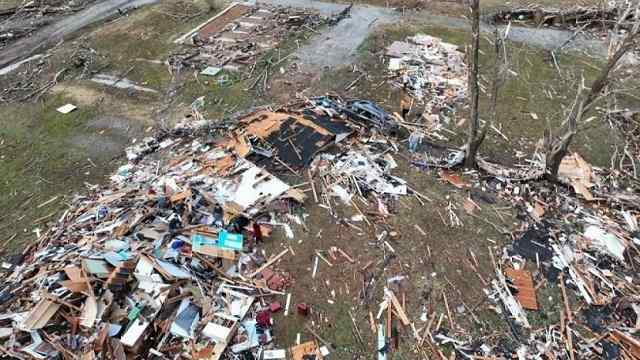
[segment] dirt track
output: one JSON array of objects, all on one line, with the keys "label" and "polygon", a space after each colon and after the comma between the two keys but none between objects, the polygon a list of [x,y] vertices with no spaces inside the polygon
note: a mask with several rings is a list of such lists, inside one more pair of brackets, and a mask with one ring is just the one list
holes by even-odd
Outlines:
[{"label": "dirt track", "polygon": [[59,42],[69,35],[81,29],[86,26],[106,18],[118,12],[118,9],[124,10],[130,8],[154,3],[159,0],[105,0],[105,1],[95,4],[56,23],[45,27],[41,29],[29,37],[24,38],[0,52],[0,68],[7,66],[15,62],[41,51],[54,44]]}]

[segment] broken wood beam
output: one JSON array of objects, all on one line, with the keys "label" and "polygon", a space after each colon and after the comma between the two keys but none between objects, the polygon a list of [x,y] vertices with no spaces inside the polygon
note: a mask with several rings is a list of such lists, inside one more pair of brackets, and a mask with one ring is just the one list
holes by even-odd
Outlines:
[{"label": "broken wood beam", "polygon": [[260,273],[273,264],[289,252],[289,249],[287,248],[277,255],[273,257],[264,264],[259,268],[248,276],[249,278],[253,278],[254,277]]}]

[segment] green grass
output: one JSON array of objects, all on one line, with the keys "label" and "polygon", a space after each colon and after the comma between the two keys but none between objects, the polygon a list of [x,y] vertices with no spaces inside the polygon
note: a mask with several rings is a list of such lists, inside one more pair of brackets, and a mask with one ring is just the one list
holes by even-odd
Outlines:
[{"label": "green grass", "polygon": [[[0,109],[0,138],[3,144],[0,148],[0,194],[0,207],[6,210],[0,218],[0,244],[4,244],[8,239],[13,238],[8,245],[8,249],[15,249],[27,240],[35,240],[35,235],[30,231],[36,227],[44,228],[44,222],[56,218],[50,217],[36,225],[33,221],[65,207],[64,196],[69,195],[72,189],[80,189],[85,181],[91,182],[110,170],[106,163],[110,159],[96,158],[91,160],[105,167],[94,168],[88,163],[86,155],[69,141],[74,135],[81,134],[85,131],[87,121],[95,116],[98,110],[96,107],[81,108],[66,115],[59,113],[54,109],[71,101],[60,94],[43,103],[6,106]],[[61,195],[58,200],[42,207],[37,206],[57,195]]]},{"label": "green grass", "polygon": [[204,107],[201,111],[209,118],[215,119],[246,108],[262,104],[259,98],[254,96],[251,92],[245,90],[247,85],[247,81],[243,79],[242,74],[224,71],[215,77],[211,77],[198,75],[198,81],[192,76],[187,79],[180,91],[179,102],[186,104],[190,104],[200,97],[204,97]]},{"label": "green grass", "polygon": [[4,0],[0,1],[0,10],[10,9],[14,7],[19,6],[22,2],[22,0]]},{"label": "green grass", "polygon": [[[111,133],[109,116],[115,116],[117,122],[130,117],[127,111],[133,111],[132,117],[138,116],[141,105],[149,109],[158,105],[160,96],[136,93],[131,97],[127,91],[108,88],[80,80],[78,84],[101,92],[102,98],[88,105],[81,105],[78,99],[72,98],[73,91],[45,96],[40,104],[6,105],[0,108],[0,178],[0,205],[5,211],[0,217],[0,248],[15,250],[36,239],[31,230],[36,227],[45,229],[48,221],[55,220],[71,193],[83,191],[85,182],[102,183],[113,168],[112,158],[117,157],[126,143],[127,134]],[[51,56],[52,69],[66,66],[80,43],[95,51],[95,62],[91,63],[91,69],[128,78],[142,85],[164,92],[172,78],[164,64],[154,64],[140,59],[163,61],[178,47],[171,41],[214,14],[225,4],[220,1],[211,6],[202,0],[191,1],[202,11],[199,15],[186,21],[175,19],[163,13],[172,13],[176,2],[165,0],[159,4],[142,8],[114,21],[90,27],[76,42],[68,42]],[[79,109],[65,116],[54,109],[66,103],[79,104]],[[93,125],[87,126],[91,120],[105,117],[106,133],[99,132]],[[47,206],[37,206],[55,196],[60,197]],[[64,78],[69,80],[64,84],[73,87],[73,75]],[[101,140],[103,136],[105,141],[94,148],[92,142]],[[135,129],[144,125],[132,123],[130,128]],[[37,224],[33,221],[48,215]],[[216,94],[221,94],[227,90],[221,88]],[[96,167],[88,161],[89,156]],[[114,104],[125,105],[116,108]]]},{"label": "green grass", "polygon": [[[220,118],[235,112],[262,105],[268,104],[276,101],[278,89],[273,89],[274,80],[285,76],[280,74],[279,68],[286,68],[293,58],[288,56],[297,50],[298,46],[302,46],[314,33],[309,30],[294,33],[279,44],[274,48],[267,51],[259,56],[253,69],[247,68],[242,69],[238,72],[223,71],[214,77],[205,76],[198,74],[194,76],[188,76],[179,91],[178,102],[184,104],[190,104],[199,97],[204,97],[205,104],[203,110],[205,117],[212,119]],[[266,71],[268,74],[266,88],[263,75]]]},{"label": "green grass", "polygon": [[177,6],[166,0],[157,5],[146,7],[134,12],[126,18],[96,29],[87,39],[89,46],[100,54],[98,68],[103,68],[114,75],[122,75],[126,73],[127,78],[160,91],[164,90],[169,84],[171,77],[165,64],[156,64],[139,60],[159,60],[164,62],[174,51],[179,50],[180,46],[173,43],[175,39],[210,17],[226,5],[224,1],[217,2],[216,6],[211,7],[205,1],[184,1],[190,4],[191,10],[194,14],[199,11],[198,15],[185,21],[167,15],[177,10],[170,6]]},{"label": "green grass", "polygon": [[[560,287],[555,284],[551,284],[547,283],[546,285],[540,288],[537,292],[537,297],[540,309],[539,311],[528,311],[528,320],[534,329],[544,325],[554,323],[560,323],[560,313],[563,309],[563,302]],[[574,293],[570,291],[566,293],[574,297]]]}]

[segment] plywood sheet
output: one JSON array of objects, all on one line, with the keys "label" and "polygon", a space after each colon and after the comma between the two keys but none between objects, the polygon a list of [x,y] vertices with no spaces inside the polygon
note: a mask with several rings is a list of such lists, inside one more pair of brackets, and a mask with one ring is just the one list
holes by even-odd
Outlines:
[{"label": "plywood sheet", "polygon": [[538,310],[538,306],[534,283],[530,272],[523,270],[516,270],[508,267],[505,271],[505,275],[512,280],[514,285],[519,290],[515,296],[523,308],[530,310]]}]

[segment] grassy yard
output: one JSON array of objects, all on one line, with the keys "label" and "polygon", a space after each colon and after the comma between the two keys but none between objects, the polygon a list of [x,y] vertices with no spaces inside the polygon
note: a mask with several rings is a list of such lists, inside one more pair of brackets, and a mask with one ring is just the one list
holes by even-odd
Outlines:
[{"label": "grassy yard", "polygon": [[[60,210],[66,208],[66,203],[74,193],[82,191],[85,183],[102,182],[112,169],[112,160],[120,155],[121,151],[92,151],[88,148],[89,144],[81,140],[95,137],[93,146],[106,146],[107,150],[126,146],[126,142],[120,138],[111,136],[109,129],[96,127],[97,123],[93,122],[102,111],[98,105],[86,106],[66,115],[56,112],[55,108],[73,101],[65,95],[59,94],[39,104],[5,106],[0,109],[0,180],[0,206],[5,210],[0,217],[0,240],[3,246],[11,250],[18,250],[23,244],[36,240],[36,235],[31,231],[36,228],[45,229],[48,222],[57,219]],[[96,135],[100,131],[104,132],[100,135]]]},{"label": "grassy yard", "polygon": [[[133,93],[96,84],[87,79],[75,79],[79,70],[74,70],[46,96],[34,104],[0,106],[0,192],[0,205],[7,210],[0,217],[0,247],[11,252],[36,239],[33,228],[45,229],[48,222],[56,220],[57,211],[65,208],[70,195],[83,192],[85,183],[102,183],[122,161],[123,151],[134,139],[140,139],[146,132],[177,120],[190,112],[190,104],[201,96],[205,98],[204,116],[215,119],[246,108],[275,101],[277,92],[262,87],[263,82],[249,90],[257,75],[274,63],[286,67],[289,61],[279,61],[292,52],[311,35],[311,31],[298,32],[259,59],[253,77],[243,73],[226,73],[215,79],[196,75],[198,70],[189,70],[172,77],[163,61],[180,47],[172,41],[210,17],[225,5],[223,1],[209,2],[198,0],[178,2],[164,1],[157,5],[146,7],[105,24],[96,25],[74,40],[68,41],[51,55],[47,69],[53,71],[67,65],[78,49],[90,49],[93,56],[89,70],[127,78],[141,85],[157,90],[158,94]],[[60,114],[54,110],[65,103],[76,104],[79,109],[67,115]],[[197,15],[185,21],[166,15],[187,12]],[[269,68],[269,81],[276,76],[278,68]],[[55,201],[39,206],[56,196]]]},{"label": "grassy yard", "polygon": [[[162,95],[143,95],[97,85],[87,80],[75,80],[73,73],[36,103],[0,106],[0,193],[0,205],[5,210],[0,217],[0,248],[10,252],[18,250],[28,243],[36,240],[35,228],[46,229],[49,222],[55,221],[73,193],[82,193],[86,183],[103,183],[116,167],[123,162],[123,151],[134,139],[143,137],[146,129],[157,125],[153,110],[162,104]],[[201,13],[185,23],[162,14],[172,2],[166,1],[158,5],[146,7],[104,25],[96,25],[77,38],[64,44],[51,56],[49,69],[55,69],[65,66],[71,56],[80,48],[90,48],[95,55],[95,62],[90,64],[91,69],[117,76],[124,76],[145,86],[157,89],[162,94],[169,86],[171,78],[165,66],[139,59],[164,59],[175,46],[171,40],[212,15],[217,9],[211,9],[203,2],[197,1],[193,10]],[[54,110],[65,103],[77,104],[78,110],[65,115]]]}]

